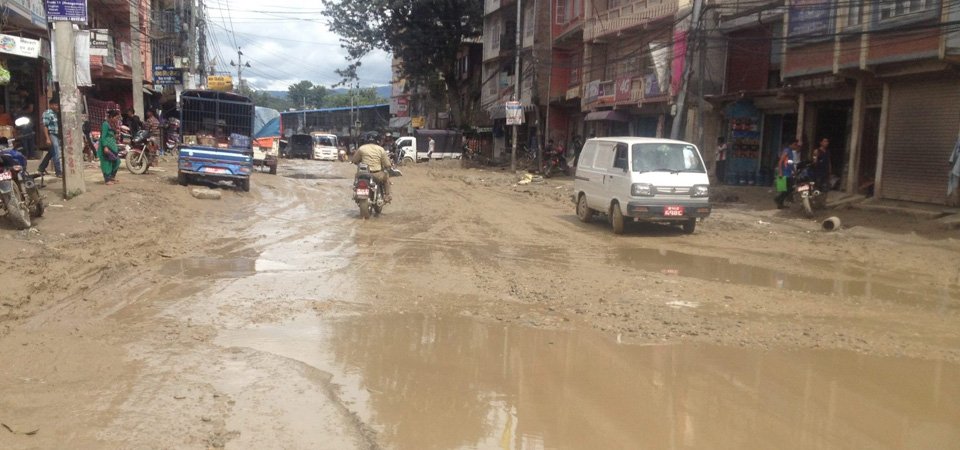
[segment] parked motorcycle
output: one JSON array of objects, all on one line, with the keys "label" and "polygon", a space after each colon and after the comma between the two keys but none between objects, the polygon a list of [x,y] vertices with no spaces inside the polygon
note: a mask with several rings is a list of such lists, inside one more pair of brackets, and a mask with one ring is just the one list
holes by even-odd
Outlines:
[{"label": "parked motorcycle", "polygon": [[36,176],[28,174],[22,161],[18,161],[11,152],[0,152],[0,208],[0,215],[6,216],[18,229],[28,229],[31,225],[31,217],[41,217],[44,211],[44,204],[37,184],[35,180]]},{"label": "parked motorcycle", "polygon": [[554,153],[554,154],[545,155],[543,174],[544,178],[549,178],[558,173],[567,174],[569,173],[569,168],[566,161],[566,158],[558,154]]},{"label": "parked motorcycle", "polygon": [[179,131],[180,129],[180,121],[175,118],[169,118],[166,123],[165,135],[166,137],[164,144],[165,152],[171,154],[175,155],[179,145],[180,137]]},{"label": "parked motorcycle", "polygon": [[[373,215],[379,215],[386,203],[383,188],[379,182],[374,178],[367,165],[363,163],[359,164],[353,187],[354,193],[354,200],[357,204],[360,210],[361,218],[368,219]],[[398,177],[403,175],[398,169],[389,168],[388,171],[392,177]]]},{"label": "parked motorcycle", "polygon": [[144,129],[139,131],[136,136],[131,139],[127,149],[125,158],[127,167],[129,171],[135,174],[145,174],[148,170],[150,166],[157,164],[158,152],[158,146],[155,139],[151,138],[149,131]]},{"label": "parked motorcycle", "polygon": [[811,175],[811,162],[803,162],[797,165],[797,175],[794,181],[793,193],[791,197],[793,202],[800,204],[804,214],[807,218],[813,218],[815,210],[826,208],[827,196],[827,191],[823,187],[818,185]]}]

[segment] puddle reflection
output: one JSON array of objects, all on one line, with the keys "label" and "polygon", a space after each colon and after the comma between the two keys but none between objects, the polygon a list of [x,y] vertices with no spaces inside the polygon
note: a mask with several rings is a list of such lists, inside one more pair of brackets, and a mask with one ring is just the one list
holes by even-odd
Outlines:
[{"label": "puddle reflection", "polygon": [[917,280],[903,279],[892,279],[888,276],[873,275],[867,271],[856,269],[834,272],[845,278],[821,278],[791,273],[787,262],[780,268],[769,268],[736,263],[729,259],[696,255],[648,248],[629,248],[617,250],[617,258],[643,270],[699,279],[727,281],[736,284],[783,289],[825,295],[859,296],[941,309],[957,309],[960,305],[955,300],[960,298],[960,286],[931,286]]},{"label": "puddle reflection", "polygon": [[465,318],[438,318],[415,315],[359,316],[328,322],[309,321],[226,333],[217,339],[220,345],[248,347],[296,359],[334,374],[359,416],[379,429],[378,441],[390,449],[505,448],[516,449],[651,448],[948,448],[960,442],[960,367],[940,362],[869,357],[847,352],[817,351],[756,351],[707,346],[621,346],[588,332],[541,330],[481,322]]}]

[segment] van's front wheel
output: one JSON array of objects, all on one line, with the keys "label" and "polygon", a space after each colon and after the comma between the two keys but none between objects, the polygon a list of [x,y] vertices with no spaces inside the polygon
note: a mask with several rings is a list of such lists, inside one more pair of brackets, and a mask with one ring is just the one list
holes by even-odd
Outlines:
[{"label": "van's front wheel", "polygon": [[625,229],[625,219],[621,211],[619,203],[614,203],[611,209],[610,216],[610,220],[612,227],[613,233],[619,235],[623,234]]}]

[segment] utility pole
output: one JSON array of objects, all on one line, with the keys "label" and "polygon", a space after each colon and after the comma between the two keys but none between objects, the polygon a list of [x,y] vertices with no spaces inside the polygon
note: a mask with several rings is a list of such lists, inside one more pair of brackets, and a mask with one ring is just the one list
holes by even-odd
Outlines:
[{"label": "utility pole", "polygon": [[187,71],[192,79],[198,67],[196,58],[197,52],[197,16],[196,18],[197,9],[195,6],[195,0],[187,0],[188,5],[187,9],[189,16],[188,41],[187,55],[188,59],[188,67]]},{"label": "utility pole", "polygon": [[200,79],[199,84],[206,85],[206,66],[206,49],[205,18],[205,9],[203,0],[199,0],[197,11],[199,18],[198,22],[197,39],[198,65],[197,65],[201,79]]},{"label": "utility pole", "polygon": [[133,106],[135,113],[140,117],[144,117],[143,86],[143,60],[141,50],[141,33],[145,33],[145,27],[140,27],[139,12],[140,5],[139,1],[134,1],[130,6],[130,13],[131,57],[132,61],[129,62],[132,69]]},{"label": "utility pole", "polygon": [[691,52],[694,33],[700,33],[701,12],[703,5],[703,0],[693,0],[693,8],[692,12],[691,23],[686,36],[686,48],[684,58],[684,65],[681,88],[676,105],[676,115],[673,122],[671,132],[671,139],[678,139],[681,131],[685,126],[686,113],[687,93],[692,72],[693,52]]},{"label": "utility pole", "polygon": [[[522,33],[521,29],[522,11],[522,0],[517,0],[517,11],[515,45],[515,65],[514,70],[515,94],[514,92],[515,101],[520,101],[521,95],[521,57],[520,53],[522,45]],[[518,131],[519,125],[514,123],[512,135],[511,168],[512,173],[516,171],[516,166],[518,142]],[[521,116],[523,113],[523,106],[521,103]]]},{"label": "utility pole", "polygon": [[63,154],[63,182],[65,198],[71,198],[86,192],[83,174],[83,151],[82,129],[80,120],[81,108],[81,97],[76,83],[75,48],[75,36],[72,23],[68,21],[56,21],[54,25],[54,34],[55,54],[58,84],[58,90],[61,112],[61,150]]},{"label": "utility pole", "polygon": [[242,59],[243,53],[240,47],[238,47],[238,61],[235,65],[231,59],[231,66],[236,66],[237,68],[238,79],[237,92],[243,94],[243,88],[242,71],[244,67],[251,68],[249,62],[243,63]]}]

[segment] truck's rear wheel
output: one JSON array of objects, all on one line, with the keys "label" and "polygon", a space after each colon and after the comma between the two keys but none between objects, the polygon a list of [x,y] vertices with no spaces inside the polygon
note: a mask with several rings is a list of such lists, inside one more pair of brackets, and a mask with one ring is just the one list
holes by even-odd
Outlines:
[{"label": "truck's rear wheel", "polygon": [[276,163],[271,166],[270,167],[269,173],[272,175],[276,175],[277,173],[277,169],[278,163],[277,165]]},{"label": "truck's rear wheel", "polygon": [[177,179],[179,185],[182,186],[186,186],[189,184],[189,180],[187,175],[181,172],[178,172]]}]

